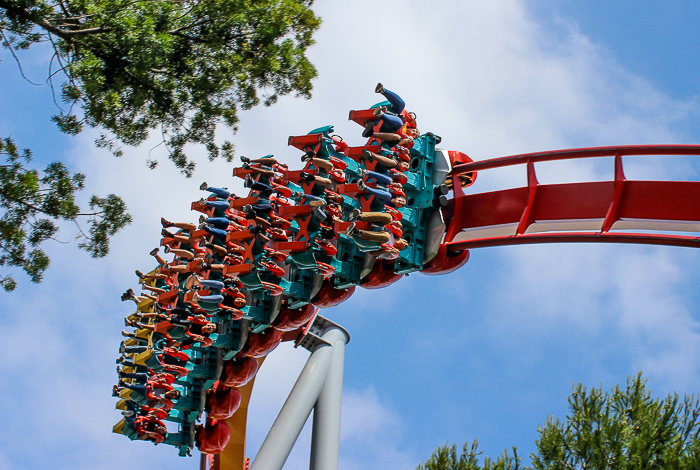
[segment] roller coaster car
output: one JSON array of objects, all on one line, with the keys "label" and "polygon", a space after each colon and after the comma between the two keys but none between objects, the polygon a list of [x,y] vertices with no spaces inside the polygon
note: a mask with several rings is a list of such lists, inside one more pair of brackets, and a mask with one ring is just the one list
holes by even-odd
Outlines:
[{"label": "roller coaster car", "polygon": [[[134,359],[154,367],[169,370],[178,375],[177,386],[182,389],[183,397],[164,419],[179,423],[180,431],[166,437],[165,443],[179,448],[181,455],[188,455],[195,444],[204,454],[219,454],[226,446],[233,430],[224,421],[232,417],[242,404],[240,388],[251,384],[261,360],[283,341],[297,341],[304,327],[310,323],[320,308],[334,307],[352,296],[357,285],[373,290],[396,283],[404,274],[417,271],[429,274],[451,273],[468,261],[469,250],[448,252],[443,243],[453,209],[447,200],[450,188],[457,195],[476,179],[476,172],[466,174],[455,189],[449,186],[453,166],[473,161],[466,154],[435,149],[441,138],[428,133],[416,139],[412,151],[398,155],[410,167],[404,172],[390,171],[363,157],[362,149],[381,152],[379,143],[372,141],[361,147],[350,147],[338,137],[331,137],[332,126],[325,126],[302,136],[290,137],[288,144],[333,164],[333,170],[316,168],[312,162],[303,170],[283,169],[287,197],[303,192],[334,202],[339,207],[327,206],[330,222],[324,222],[336,232],[333,241],[323,238],[320,218],[309,204],[293,204],[281,197],[274,222],[280,226],[267,230],[271,240],[265,247],[250,229],[258,224],[237,215],[244,205],[271,202],[252,193],[249,197],[229,199],[230,208],[225,214],[221,208],[193,202],[192,209],[216,217],[231,216],[249,229],[225,233],[225,239],[216,243],[232,252],[230,260],[239,257],[240,264],[224,264],[222,276],[204,269],[201,260],[191,260],[186,269],[210,280],[238,279],[236,284],[247,305],[239,308],[225,307],[217,302],[205,303],[208,314],[219,314],[218,331],[190,348],[187,353],[171,350],[155,353],[152,349]],[[366,252],[382,250],[381,244],[361,247],[357,240],[344,234],[351,222],[346,216],[357,209],[367,212],[388,212],[394,221],[384,225],[383,230],[390,230],[395,240],[402,237],[409,246],[391,253],[396,259],[377,259]],[[405,207],[393,208],[357,184],[367,176],[363,168],[385,174],[401,184],[387,183],[393,195],[405,198]],[[172,289],[158,295],[158,306],[175,308],[194,300],[194,291],[189,291],[175,278]],[[336,194],[307,181],[310,174],[336,179]],[[375,117],[372,110],[356,111],[351,118],[363,126]],[[166,353],[188,363],[185,367],[163,363],[160,356]],[[207,265],[222,264],[221,257],[208,248]],[[377,230],[370,222],[355,220],[355,228],[364,231]],[[200,288],[198,296],[217,295],[218,288]],[[197,230],[192,235],[214,243],[207,231]],[[252,172],[237,167],[233,175],[243,178]],[[206,426],[194,425],[206,411]],[[150,299],[141,311],[155,311]],[[167,330],[174,339],[180,327]],[[210,201],[222,199],[213,194]]]}]

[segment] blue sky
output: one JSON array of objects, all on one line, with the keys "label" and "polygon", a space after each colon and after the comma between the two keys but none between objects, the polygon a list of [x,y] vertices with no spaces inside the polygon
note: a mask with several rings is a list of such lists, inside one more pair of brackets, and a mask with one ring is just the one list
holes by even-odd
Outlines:
[{"label": "blue sky", "polygon": [[[323,313],[349,330],[352,337],[346,353],[341,469],[412,469],[438,445],[478,438],[486,455],[494,456],[513,445],[527,456],[547,415],[565,416],[567,398],[574,382],[609,388],[642,370],[655,394],[697,393],[700,384],[699,277],[700,254],[691,249],[608,245],[544,245],[473,250],[468,264],[454,275],[434,277],[413,274],[385,290],[359,290],[347,303]],[[347,4],[323,0],[314,5],[325,21],[310,55],[319,70],[313,100],[282,99],[276,106],[245,112],[235,141],[239,155],[254,156],[273,153],[290,164],[299,165],[299,153],[285,146],[287,138],[330,123],[350,143],[360,145],[359,127],[346,121],[347,111],[372,105],[377,80],[400,93],[418,116],[420,128],[443,136],[442,148],[464,151],[475,159],[559,148],[646,143],[698,143],[698,40],[694,34],[700,6],[693,2],[617,2],[558,0],[435,1],[427,11],[424,1],[358,1]],[[171,448],[131,442],[109,432],[119,417],[110,394],[123,316],[131,312],[118,298],[127,287],[137,287],[133,270],[152,267],[148,251],[158,243],[159,217],[194,222],[188,202],[202,196],[197,187],[203,181],[242,190],[226,162],[207,163],[203,149],[191,149],[200,166],[191,180],[180,177],[160,152],[160,168],[148,172],[144,163],[152,145],[127,150],[120,161],[93,147],[94,131],[71,139],[58,133],[48,119],[56,112],[47,86],[35,87],[21,80],[11,55],[0,53],[0,135],[12,135],[20,145],[34,148],[38,165],[60,157],[88,177],[85,196],[115,192],[125,197],[135,222],[114,239],[110,257],[95,261],[72,246],[47,245],[53,261],[43,284],[36,286],[18,274],[19,290],[1,297],[0,415],[6,424],[1,430],[0,469],[71,468],[197,468],[196,459],[179,459]],[[269,357],[258,378],[249,416],[249,455],[254,456],[308,354],[283,345]],[[645,158],[626,163],[629,177],[700,180],[695,161]],[[538,165],[541,182],[603,180],[612,176],[612,161]],[[481,174],[474,191],[525,184],[524,169]],[[41,83],[47,56],[38,51],[22,55],[26,74]],[[291,455],[286,469],[308,468],[308,429]],[[75,231],[66,225],[60,237],[67,240]]]}]

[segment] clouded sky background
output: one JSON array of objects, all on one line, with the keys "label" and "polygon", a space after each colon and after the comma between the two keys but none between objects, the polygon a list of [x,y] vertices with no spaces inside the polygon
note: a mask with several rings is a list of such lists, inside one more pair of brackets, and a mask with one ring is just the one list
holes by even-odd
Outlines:
[{"label": "clouded sky background", "polygon": [[[413,274],[385,290],[358,290],[348,302],[322,313],[347,328],[352,337],[346,352],[341,469],[411,470],[440,444],[480,439],[480,446],[489,457],[515,445],[525,457],[533,450],[538,428],[548,415],[564,417],[573,383],[609,388],[642,370],[654,395],[696,393],[700,384],[699,252],[686,248],[569,244],[475,249],[468,264],[455,274],[435,277]],[[558,148],[651,143],[698,143],[700,72],[696,28],[700,7],[697,2],[571,0],[373,1],[335,2],[321,0],[313,8],[325,21],[309,54],[319,71],[312,101],[286,97],[272,107],[245,111],[235,141],[238,154],[254,157],[272,153],[291,165],[300,166],[299,152],[286,146],[287,138],[330,123],[351,145],[361,145],[360,127],[346,120],[349,109],[363,109],[380,100],[372,91],[378,80],[399,93],[418,117],[419,129],[442,135],[442,148],[463,151],[476,160]],[[84,196],[114,192],[125,198],[135,222],[114,238],[110,257],[95,261],[72,245],[46,244],[53,261],[42,285],[33,285],[19,273],[17,292],[0,295],[0,418],[0,469],[197,468],[199,459],[178,458],[173,448],[132,442],[110,432],[119,417],[110,394],[123,317],[132,311],[118,297],[128,287],[137,287],[133,269],[150,269],[154,260],[147,254],[159,241],[159,217],[195,222],[188,203],[201,197],[200,182],[242,190],[226,162],[207,163],[203,149],[190,149],[200,166],[191,180],[178,175],[161,148],[146,144],[117,159],[93,146],[95,131],[72,138],[60,134],[48,120],[56,111],[48,86],[34,86],[22,80],[10,54],[0,52],[0,133],[35,151],[37,166],[59,158],[88,177]],[[283,345],[270,355],[258,377],[249,415],[249,455],[254,456],[309,353]],[[641,158],[624,162],[629,179],[700,179],[698,163],[688,159]],[[610,179],[614,171],[610,158],[536,166],[542,183]],[[481,174],[473,191],[526,185],[524,167]],[[35,82],[45,81],[47,52],[39,49],[21,55],[25,73]],[[308,468],[309,435],[305,431],[287,465],[288,470]],[[146,170],[144,161],[149,155],[162,161],[155,171]],[[76,230],[67,224],[58,238],[69,239]]]}]

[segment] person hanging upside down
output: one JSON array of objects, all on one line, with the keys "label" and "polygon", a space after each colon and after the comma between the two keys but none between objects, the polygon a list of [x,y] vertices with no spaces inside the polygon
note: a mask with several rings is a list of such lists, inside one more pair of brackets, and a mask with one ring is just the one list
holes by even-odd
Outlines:
[{"label": "person hanging upside down", "polygon": [[211,192],[215,194],[219,198],[224,200],[228,200],[231,194],[226,188],[217,188],[209,187],[207,183],[203,182],[200,186],[199,190]]},{"label": "person hanging upside down", "polygon": [[[277,172],[284,173],[287,169],[287,165],[280,163],[271,155],[261,158],[252,160],[246,157],[241,156],[240,158],[243,163],[242,168],[248,170],[270,177],[275,176]],[[264,168],[266,166],[271,169]]]},{"label": "person hanging upside down", "polygon": [[306,172],[300,172],[300,176],[305,182],[310,183],[314,183],[326,188],[333,190],[335,189],[336,183],[332,179],[316,175]]},{"label": "person hanging upside down", "polygon": [[282,179],[276,176],[269,178],[269,184],[254,180],[249,174],[245,176],[244,187],[253,190],[258,191],[261,196],[266,199],[269,199],[273,192],[277,192],[287,197],[288,197],[292,194],[292,190],[285,185]]},{"label": "person hanging upside down", "polygon": [[401,251],[408,247],[408,243],[404,238],[399,238],[394,241],[393,245],[389,243],[385,243],[380,246],[380,250],[367,252],[369,254],[376,257],[380,259],[386,259],[390,260],[395,259],[399,256]]},{"label": "person hanging upside down", "polygon": [[367,186],[364,182],[360,180],[357,184],[359,188],[364,192],[373,195],[384,202],[387,206],[399,208],[406,206],[406,201],[405,197],[401,196],[395,196],[390,192],[382,189],[374,188]]},{"label": "person hanging upside down", "polygon": [[354,222],[358,221],[372,223],[379,225],[384,226],[392,222],[394,218],[390,214],[383,212],[362,212],[358,209],[353,209],[351,213],[348,216],[347,221]]},{"label": "person hanging upside down", "polygon": [[375,89],[375,93],[382,94],[391,105],[391,111],[400,117],[407,128],[416,128],[416,117],[415,113],[405,111],[405,102],[399,95],[387,89],[380,83],[378,83]]},{"label": "person hanging upside down", "polygon": [[167,429],[162,421],[150,416],[141,416],[134,418],[130,416],[124,416],[125,424],[123,433],[133,439],[146,440],[153,441],[156,445],[164,441],[167,434]]}]

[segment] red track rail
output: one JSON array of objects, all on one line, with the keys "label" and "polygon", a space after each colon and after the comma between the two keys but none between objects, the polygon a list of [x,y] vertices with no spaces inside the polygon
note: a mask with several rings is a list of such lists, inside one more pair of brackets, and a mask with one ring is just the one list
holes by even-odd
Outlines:
[{"label": "red track rail", "polygon": [[[693,247],[700,247],[700,238],[666,233],[642,233],[635,230],[674,231],[698,231],[700,226],[700,182],[674,181],[632,181],[625,178],[621,156],[666,155],[700,156],[700,145],[656,145],[652,146],[627,146],[572,149],[517,155],[457,165],[453,169],[454,174],[491,169],[526,163],[528,184],[524,187],[470,195],[465,195],[460,187],[456,188],[454,198],[445,210],[448,226],[445,243],[453,250],[506,245],[563,242],[592,242],[637,243]],[[607,156],[614,157],[616,178],[612,181],[542,185],[537,180],[534,163],[541,162]],[[616,226],[626,232],[608,233]]]}]

